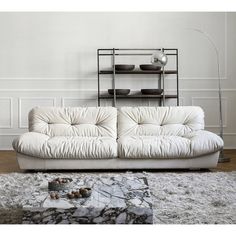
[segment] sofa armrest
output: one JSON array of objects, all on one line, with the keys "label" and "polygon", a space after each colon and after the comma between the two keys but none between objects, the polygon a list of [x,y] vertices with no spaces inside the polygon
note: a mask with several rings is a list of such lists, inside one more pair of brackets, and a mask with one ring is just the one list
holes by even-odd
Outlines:
[{"label": "sofa armrest", "polygon": [[198,155],[200,155],[202,149],[202,154],[206,154],[204,150],[211,150],[212,153],[218,151],[222,149],[224,145],[222,138],[214,133],[204,130],[198,130],[184,135],[183,137],[191,140],[191,150],[198,150]]},{"label": "sofa armrest", "polygon": [[34,151],[36,146],[43,146],[43,145],[50,137],[47,135],[41,133],[33,132],[27,132],[14,139],[12,145],[15,151],[21,153],[25,153],[29,152],[30,153]]}]

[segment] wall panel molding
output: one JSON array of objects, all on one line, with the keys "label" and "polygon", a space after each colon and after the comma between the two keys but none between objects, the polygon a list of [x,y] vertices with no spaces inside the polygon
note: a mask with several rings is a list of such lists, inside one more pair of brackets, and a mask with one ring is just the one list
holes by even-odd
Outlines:
[{"label": "wall panel molding", "polygon": [[[97,78],[89,77],[87,78],[88,75],[81,76],[80,74],[80,78],[76,77],[0,77],[0,81],[32,81],[51,81],[49,80],[56,81],[60,80],[65,81],[79,81],[90,80],[94,81],[98,79]],[[96,73],[98,72],[93,72]]]},{"label": "wall panel molding", "polygon": [[[225,114],[223,111],[223,127],[225,128],[227,127],[227,123],[228,117],[227,119],[228,109],[228,98],[224,97],[222,97],[222,104],[224,100],[225,102]],[[217,104],[219,100],[219,98],[217,97],[192,97],[191,100],[191,105],[193,106],[198,104],[194,104],[194,101],[199,100],[217,100]],[[206,128],[217,128],[219,127],[219,123],[218,125],[211,124],[205,125]],[[218,112],[219,108],[217,105],[217,110]]]},{"label": "wall panel molding", "polygon": [[[0,81],[95,81],[93,82],[97,81],[97,77],[89,77],[87,78],[88,75],[82,76],[80,74],[80,78],[74,77],[9,77],[3,78],[5,77],[0,77]],[[182,78],[180,74],[179,80],[218,80],[218,77],[188,77],[182,76]],[[104,76],[103,79],[110,80],[111,78],[111,76]],[[227,77],[225,76],[220,78],[222,79],[220,80],[227,80]],[[172,77],[168,77],[168,80],[176,80]],[[93,73],[97,73],[96,71]]]},{"label": "wall panel molding", "polygon": [[[56,104],[56,98],[52,97],[21,97],[19,98],[18,99],[18,128],[20,129],[24,129],[29,127],[27,126],[22,124],[22,106],[23,100],[47,100],[52,101],[52,106],[55,106]],[[28,114],[27,115],[28,117]]]},{"label": "wall panel molding", "polygon": [[[0,92],[96,92],[97,94],[97,89],[35,89],[31,88],[33,89],[0,89]],[[193,89],[189,88],[190,89],[186,88],[187,89],[181,89],[178,91],[183,92],[206,92],[210,91],[214,92],[218,92],[218,89],[212,89],[208,88],[204,89],[200,88]],[[231,89],[225,88],[227,89],[221,89],[222,92],[236,92],[236,88],[229,88]],[[170,92],[176,91],[173,89],[168,89],[165,91]],[[140,89],[133,89],[133,91],[140,91]],[[107,90],[103,90],[105,91],[100,91],[103,92],[107,92]]]},{"label": "wall panel molding", "polygon": [[[85,105],[87,100],[87,103],[95,103],[94,106],[98,105],[97,104],[97,99],[89,98],[88,99],[76,97],[62,97],[61,100],[61,106],[64,107],[67,99],[67,101],[73,100],[76,101],[74,100],[80,101],[82,104],[85,103]],[[80,106],[79,104],[78,106]]]},{"label": "wall panel molding", "polygon": [[[0,100],[8,100],[9,102],[9,117],[10,117],[9,121],[9,125],[1,125],[0,123],[0,129],[12,129],[13,127],[13,98],[11,97],[0,97]],[[1,116],[3,116],[3,111],[2,109]]]},{"label": "wall panel molding", "polygon": [[228,47],[227,43],[228,39],[228,25],[227,12],[225,12],[224,15],[225,24],[224,29],[225,30],[224,33],[224,39],[225,45],[224,43],[225,49],[224,47],[225,51],[224,66],[225,72],[225,76],[228,80],[229,79],[228,76],[228,66],[227,68],[228,62]]}]

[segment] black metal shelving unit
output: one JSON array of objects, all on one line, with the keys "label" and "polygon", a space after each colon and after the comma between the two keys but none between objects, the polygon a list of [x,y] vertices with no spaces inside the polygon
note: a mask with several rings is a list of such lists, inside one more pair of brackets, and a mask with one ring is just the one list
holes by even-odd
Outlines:
[{"label": "black metal shelving unit", "polygon": [[[97,49],[97,65],[98,87],[98,106],[100,106],[101,99],[113,99],[113,106],[116,106],[116,100],[119,99],[156,99],[160,101],[160,105],[165,106],[165,99],[176,99],[177,103],[177,106],[179,106],[179,85],[178,62],[178,49],[174,48],[167,48],[145,49],[119,49],[114,48],[110,49]],[[161,71],[146,71],[137,69],[132,71],[119,71],[115,70],[115,64],[117,56],[150,56],[157,50],[161,50],[168,56],[175,56],[175,68],[172,70],[167,70],[163,67]],[[159,88],[163,88],[163,93],[160,95],[144,95],[140,94],[126,95],[116,95],[116,75],[121,75],[124,74],[150,74],[159,76],[160,80],[159,81]],[[112,75],[112,89],[114,89],[114,95],[106,94],[101,94],[100,85],[101,80],[100,76],[104,75]],[[165,75],[176,75],[176,94],[165,94],[165,79],[166,79]],[[100,69],[100,57],[104,56],[111,57],[112,61],[112,68],[109,70],[104,70]]]}]

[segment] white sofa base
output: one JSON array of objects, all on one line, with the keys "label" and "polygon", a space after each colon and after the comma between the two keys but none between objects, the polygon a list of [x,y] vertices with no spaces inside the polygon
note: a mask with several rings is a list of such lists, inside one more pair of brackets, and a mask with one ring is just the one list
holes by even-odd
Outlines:
[{"label": "white sofa base", "polygon": [[24,170],[33,170],[66,169],[75,169],[79,170],[92,169],[102,170],[123,169],[160,169],[186,169],[213,168],[217,166],[219,155],[219,151],[214,153],[198,157],[186,159],[123,159],[119,158],[111,159],[57,159],[48,159],[38,158],[17,153],[17,158],[20,168]]}]

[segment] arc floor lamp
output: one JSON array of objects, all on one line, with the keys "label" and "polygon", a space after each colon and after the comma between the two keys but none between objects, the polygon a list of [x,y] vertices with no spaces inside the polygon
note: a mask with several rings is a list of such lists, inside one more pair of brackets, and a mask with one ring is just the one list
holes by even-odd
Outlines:
[{"label": "arc floor lamp", "polygon": [[[219,136],[223,139],[224,130],[223,127],[223,119],[222,100],[222,91],[221,86],[220,67],[220,60],[218,48],[217,49],[216,45],[209,35],[205,32],[199,29],[193,28],[188,28],[188,30],[191,30],[197,32],[205,37],[212,46],[215,52],[217,64],[217,68],[218,84],[218,89],[219,107],[219,124],[220,132]],[[229,162],[230,160],[230,158],[224,156],[223,147],[220,153],[218,162],[220,163]]]}]

